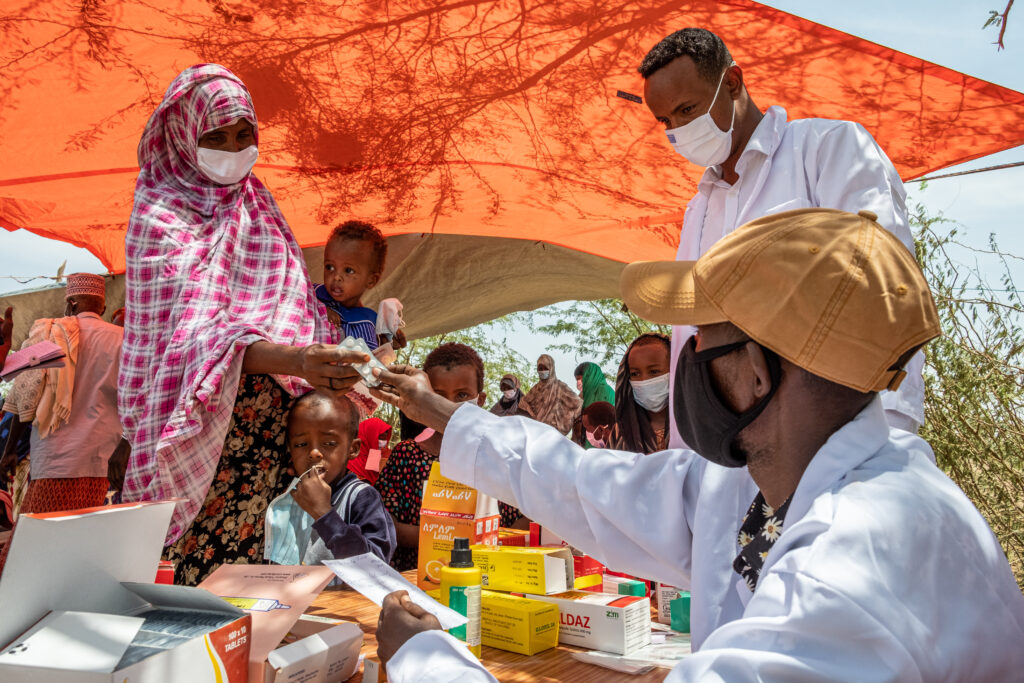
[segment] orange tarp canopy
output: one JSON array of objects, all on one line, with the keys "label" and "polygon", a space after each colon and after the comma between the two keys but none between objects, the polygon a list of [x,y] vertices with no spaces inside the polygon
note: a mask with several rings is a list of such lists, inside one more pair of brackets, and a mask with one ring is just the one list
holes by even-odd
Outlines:
[{"label": "orange tarp canopy", "polygon": [[329,226],[352,216],[373,220],[390,235],[428,233],[541,241],[619,262],[673,257],[684,207],[701,172],[673,153],[645,106],[615,93],[643,93],[636,67],[651,45],[683,26],[705,26],[725,38],[758,106],[783,105],[791,116],[853,119],[864,125],[886,150],[904,179],[1024,143],[1024,95],[745,0],[679,2],[479,1],[211,0],[47,2],[8,0],[0,12],[0,223],[86,247],[115,273],[124,269],[123,239],[136,175],[136,146],[146,120],[175,74],[196,62],[219,62],[239,74],[253,94],[261,129],[260,161],[255,170],[273,191],[302,246],[322,245]]}]

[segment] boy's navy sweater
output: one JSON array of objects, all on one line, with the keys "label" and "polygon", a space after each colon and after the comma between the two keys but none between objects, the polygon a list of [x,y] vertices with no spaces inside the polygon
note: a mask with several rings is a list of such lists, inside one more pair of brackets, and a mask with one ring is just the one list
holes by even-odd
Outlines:
[{"label": "boy's navy sweater", "polygon": [[[314,522],[312,538],[302,554],[304,564],[320,564],[325,560],[346,558],[371,552],[381,558],[385,563],[389,562],[397,546],[396,531],[391,517],[384,507],[381,497],[374,487],[361,480],[352,473],[348,472],[332,485],[331,503],[334,509]],[[345,491],[355,487],[347,497]]]}]

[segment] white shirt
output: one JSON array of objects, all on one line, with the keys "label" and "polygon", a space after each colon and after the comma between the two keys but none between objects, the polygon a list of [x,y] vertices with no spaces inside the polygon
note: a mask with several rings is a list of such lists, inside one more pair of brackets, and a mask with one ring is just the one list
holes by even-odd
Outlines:
[{"label": "white shirt", "polygon": [[[715,243],[744,223],[764,216],[800,208],[821,207],[856,212],[866,209],[875,213],[879,224],[893,233],[914,254],[914,244],[907,217],[905,189],[892,163],[867,131],[858,123],[824,119],[799,119],[788,122],[784,108],[773,106],[768,109],[735,165],[739,178],[733,186],[722,180],[720,166],[707,168],[685,212],[677,260],[695,261]],[[886,410],[895,413],[892,425],[913,431],[924,422],[923,354],[918,353],[908,362],[907,375],[897,392],[884,392],[883,399]],[[673,327],[670,378],[675,378],[675,364],[684,342],[693,334],[693,327]],[[670,447],[685,447],[674,425],[670,425]]]},{"label": "white shirt", "polygon": [[30,475],[32,479],[57,478],[107,477],[107,462],[121,438],[122,430],[117,408],[118,371],[123,332],[121,327],[105,322],[95,313],[87,312],[76,315],[80,332],[69,420],[41,440],[38,429],[33,425],[30,442]]},{"label": "white shirt", "polygon": [[[811,461],[791,499],[781,535],[767,556],[754,594],[732,568],[741,520],[758,490],[746,470],[716,466],[690,451],[670,450],[646,456],[599,449],[584,450],[549,428],[525,418],[494,416],[472,406],[458,408],[445,431],[440,457],[443,474],[519,507],[523,513],[616,570],[690,589],[693,654],[672,670],[666,681],[714,680],[1019,681],[1024,669],[1024,601],[998,540],[963,492],[929,461],[929,445],[914,434],[888,428],[879,398],[828,440]],[[490,680],[471,659],[460,655],[466,646],[439,632],[414,636],[387,666],[390,681]]]}]

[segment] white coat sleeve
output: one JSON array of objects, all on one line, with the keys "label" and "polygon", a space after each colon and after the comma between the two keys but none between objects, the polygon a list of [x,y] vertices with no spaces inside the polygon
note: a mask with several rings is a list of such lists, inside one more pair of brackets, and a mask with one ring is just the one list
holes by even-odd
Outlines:
[{"label": "white coat sleeve", "polygon": [[456,410],[445,431],[440,458],[442,474],[518,507],[524,515],[553,531],[563,539],[616,570],[678,586],[690,585],[692,526],[704,461],[692,451],[666,451],[646,456],[602,449],[585,450],[548,426],[524,417],[498,417],[469,404]]},{"label": "white coat sleeve", "polygon": [[[877,222],[900,240],[912,253],[916,253],[906,205],[906,192],[901,179],[886,154],[863,126],[850,122],[837,122],[820,140],[814,160],[817,181],[814,188],[817,206],[839,209],[853,213],[866,210],[877,214]],[[906,376],[898,390],[882,392],[882,400],[891,426],[915,432],[924,422],[924,384],[923,377],[924,355],[919,351],[908,364]]]},{"label": "white coat sleeve", "polygon": [[451,683],[456,681],[470,683],[497,683],[497,681],[469,651],[465,643],[459,641],[451,635],[439,630],[432,630],[418,634],[406,642],[395,654],[387,664],[387,678],[390,683]]},{"label": "white coat sleeve", "polygon": [[689,681],[742,683],[749,681],[834,681],[855,679],[859,681],[921,683],[922,675],[914,659],[889,628],[840,591],[805,574],[790,573],[773,576],[758,587],[742,618],[723,625],[711,633],[698,652],[683,660],[666,679],[666,683]]}]

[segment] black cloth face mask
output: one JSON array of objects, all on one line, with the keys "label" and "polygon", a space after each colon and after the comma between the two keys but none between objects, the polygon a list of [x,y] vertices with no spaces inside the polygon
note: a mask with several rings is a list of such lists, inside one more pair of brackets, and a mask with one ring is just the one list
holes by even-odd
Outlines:
[{"label": "black cloth face mask", "polygon": [[696,339],[692,337],[685,343],[678,360],[674,386],[673,417],[680,435],[689,447],[711,462],[726,467],[742,467],[747,464],[746,455],[733,446],[736,436],[759,416],[776,392],[781,376],[781,366],[778,355],[761,345],[768,364],[772,385],[767,395],[756,406],[738,415],[726,406],[715,390],[710,368],[710,361],[739,349],[751,339],[696,352]]}]

